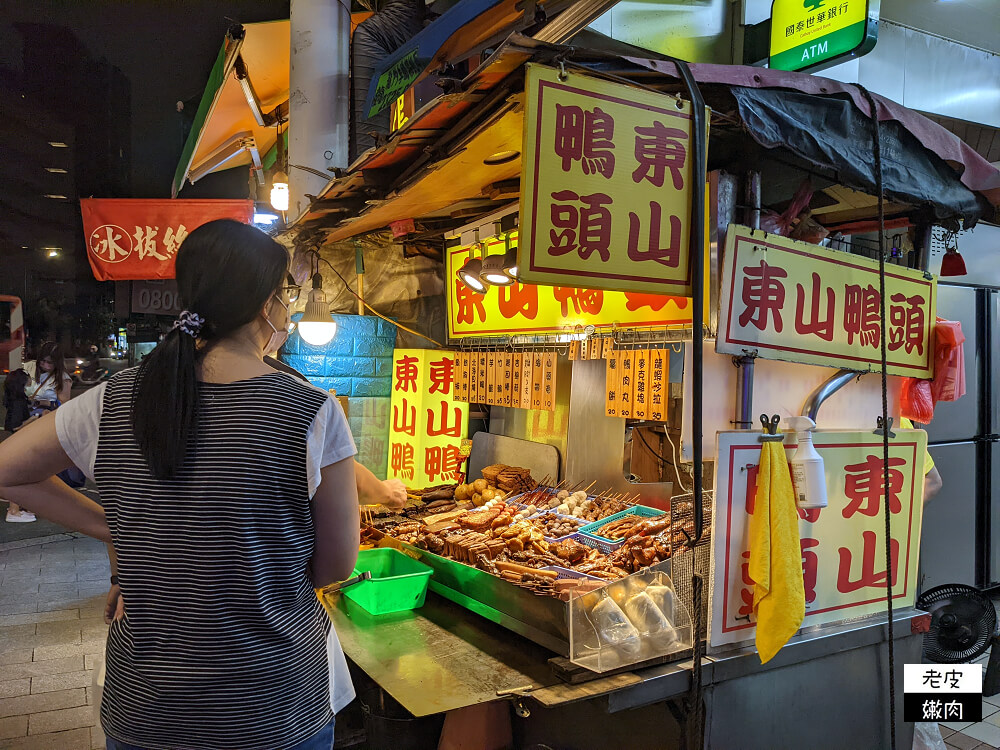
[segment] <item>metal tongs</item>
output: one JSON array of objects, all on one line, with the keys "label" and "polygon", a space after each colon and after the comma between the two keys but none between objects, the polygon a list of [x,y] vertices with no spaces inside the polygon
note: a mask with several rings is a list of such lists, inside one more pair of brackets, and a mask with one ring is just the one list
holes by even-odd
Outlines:
[{"label": "metal tongs", "polygon": [[370,571],[365,571],[356,576],[341,582],[333,584],[323,589],[324,594],[332,594],[340,591],[345,588],[371,579],[372,575]]}]

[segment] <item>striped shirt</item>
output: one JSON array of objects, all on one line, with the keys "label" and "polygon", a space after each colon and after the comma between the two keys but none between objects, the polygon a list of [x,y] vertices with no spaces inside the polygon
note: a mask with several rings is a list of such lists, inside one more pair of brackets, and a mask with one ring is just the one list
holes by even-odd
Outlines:
[{"label": "striped shirt", "polygon": [[97,482],[115,546],[126,617],[111,626],[107,643],[107,668],[101,719],[107,736],[151,750],[270,750],[292,746],[316,734],[354,695],[343,654],[332,627],[314,593],[306,570],[315,542],[309,501],[320,481],[319,469],[356,453],[342,409],[328,394],[281,372],[227,384],[199,383],[197,433],[175,478],[163,482],[152,477],[132,435],[130,402],[137,369],[123,372],[57,410],[57,434],[69,457]]}]

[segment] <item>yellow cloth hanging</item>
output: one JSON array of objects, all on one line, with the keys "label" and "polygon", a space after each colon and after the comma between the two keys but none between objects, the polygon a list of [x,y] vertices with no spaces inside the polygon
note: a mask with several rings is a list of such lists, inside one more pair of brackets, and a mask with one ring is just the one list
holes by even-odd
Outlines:
[{"label": "yellow cloth hanging", "polygon": [[797,510],[787,461],[782,441],[763,442],[758,475],[754,511],[749,524],[750,546],[749,576],[755,581],[753,608],[756,617],[756,644],[762,664],[768,662],[800,627],[805,615],[805,600]]}]

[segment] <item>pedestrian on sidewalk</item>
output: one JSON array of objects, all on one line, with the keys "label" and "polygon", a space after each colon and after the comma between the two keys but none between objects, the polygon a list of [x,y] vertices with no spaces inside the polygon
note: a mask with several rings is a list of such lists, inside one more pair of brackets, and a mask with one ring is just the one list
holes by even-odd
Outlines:
[{"label": "pedestrian on sidewalk", "polygon": [[[22,367],[8,374],[4,382],[3,397],[3,404],[5,411],[4,430],[12,433],[18,430],[29,420],[31,408],[27,392],[32,379]],[[36,520],[35,515],[22,509],[15,503],[9,502],[5,520],[11,523],[28,523]]]},{"label": "pedestrian on sidewalk", "polygon": [[[176,255],[177,285],[185,307],[172,330],[138,368],[123,371],[0,444],[0,493],[59,523],[112,543],[112,583],[120,587],[120,612],[109,628],[101,719],[110,750],[162,748],[193,750],[329,750],[333,744],[334,714],[355,697],[343,651],[314,589],[349,577],[358,556],[360,518],[352,457],[357,453],[342,408],[330,394],[264,364],[263,355],[274,350],[289,321],[286,282],[289,259],[284,247],[252,226],[221,219],[192,230]],[[104,509],[50,476],[75,462],[96,481]]]}]

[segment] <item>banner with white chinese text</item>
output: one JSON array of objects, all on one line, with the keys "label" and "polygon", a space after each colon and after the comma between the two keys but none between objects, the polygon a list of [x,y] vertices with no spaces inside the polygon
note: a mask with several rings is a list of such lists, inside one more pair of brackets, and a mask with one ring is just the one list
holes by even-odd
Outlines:
[{"label": "banner with white chinese text", "polygon": [[573,72],[564,75],[552,68],[528,64],[526,78],[526,107],[521,182],[519,263],[521,279],[531,283],[690,296],[689,251],[692,163],[692,122],[690,102]]},{"label": "banner with white chinese text", "polygon": [[81,199],[81,209],[90,265],[97,281],[171,279],[175,277],[174,267],[176,252],[189,233],[203,224],[216,219],[231,219],[248,224],[253,218],[254,205],[252,200],[102,199]]},{"label": "banner with white chinese text", "polygon": [[[799,529],[806,602],[804,627],[838,622],[884,611],[886,593],[885,532],[883,504],[885,500],[881,438],[870,431],[830,431],[815,431],[813,444],[825,463],[828,506],[820,509],[799,509]],[[749,577],[749,521],[754,512],[757,475],[761,449],[758,432],[717,432],[716,488],[712,516],[712,604],[709,616],[710,645],[714,647],[753,640],[755,623],[752,607],[754,581]],[[902,608],[915,604],[922,515],[923,471],[927,439],[924,430],[898,430],[890,443],[889,503],[892,535],[891,551],[894,606]],[[785,440],[786,455],[790,456],[797,446],[792,432]]]},{"label": "banner with white chinese text", "polygon": [[441,350],[395,349],[393,359],[391,405],[387,478],[401,479],[408,487],[418,489],[439,484],[458,481],[461,463],[460,446],[467,434],[468,404],[456,401],[456,380],[455,353]]},{"label": "banner with white chinese text", "polygon": [[[716,352],[741,355],[750,350],[763,358],[863,371],[881,371],[881,325],[878,262],[857,255],[835,251],[732,224],[727,235]],[[933,338],[936,302],[936,278],[895,264],[886,267],[888,374],[924,378],[933,377]]]}]

